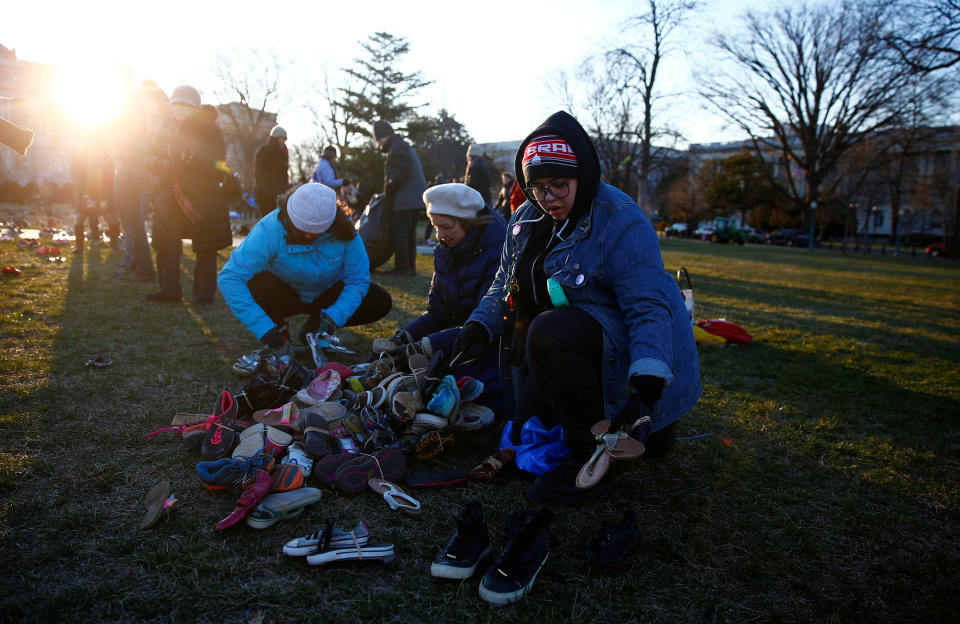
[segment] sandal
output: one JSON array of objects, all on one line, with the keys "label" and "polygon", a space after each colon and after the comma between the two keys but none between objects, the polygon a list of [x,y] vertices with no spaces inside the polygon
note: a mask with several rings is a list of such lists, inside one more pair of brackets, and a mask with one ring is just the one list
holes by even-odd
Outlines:
[{"label": "sandal", "polygon": [[87,360],[84,366],[87,368],[91,368],[95,369],[102,368],[112,365],[112,359],[105,357],[99,354],[96,358]]},{"label": "sandal", "polygon": [[485,459],[481,464],[469,471],[470,478],[476,480],[489,480],[494,476],[506,465],[513,463],[516,456],[515,450],[511,448],[506,448],[500,450],[495,454]]},{"label": "sandal", "polygon": [[392,510],[399,510],[407,515],[416,516],[422,514],[422,507],[420,502],[405,492],[395,484],[385,479],[371,478],[368,482],[369,487],[375,492],[381,494]]},{"label": "sandal", "polygon": [[[575,480],[576,487],[580,489],[588,489],[596,486],[605,476],[613,459],[621,459],[634,458],[643,454],[646,446],[640,441],[632,437],[625,431],[608,433],[611,424],[610,420],[600,420],[591,427],[591,431],[597,442],[597,447],[593,454],[582,467]],[[650,422],[650,417],[645,417],[635,422],[634,427],[643,422]]]},{"label": "sandal", "polygon": [[234,374],[243,377],[249,377],[254,375],[259,368],[263,357],[264,349],[260,349],[249,354],[245,354],[232,364],[231,369]]},{"label": "sandal", "polygon": [[175,496],[170,493],[170,485],[168,481],[163,481],[152,487],[144,500],[144,505],[147,510],[140,524],[140,529],[145,529],[153,527],[161,516],[175,509],[178,501]]},{"label": "sandal", "polygon": [[252,415],[255,422],[296,433],[300,433],[303,419],[301,417],[300,410],[295,403],[289,402],[278,408],[273,409],[259,410]]}]

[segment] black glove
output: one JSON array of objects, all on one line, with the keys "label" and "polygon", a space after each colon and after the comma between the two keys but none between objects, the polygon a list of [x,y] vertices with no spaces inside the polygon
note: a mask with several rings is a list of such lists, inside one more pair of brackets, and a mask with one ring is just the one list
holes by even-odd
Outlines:
[{"label": "black glove", "polygon": [[275,326],[261,337],[260,340],[267,346],[273,348],[279,348],[283,346],[284,338],[280,327]]},{"label": "black glove", "polygon": [[655,404],[661,398],[664,382],[663,378],[647,375],[635,375],[630,378],[631,392],[626,402],[614,418],[610,428],[611,432],[625,430],[638,440],[644,441],[649,433],[651,425],[649,420],[639,423],[637,421],[646,417],[652,417]]},{"label": "black glove", "polygon": [[350,186],[351,184],[351,180],[346,178],[342,178],[342,186]]},{"label": "black glove", "polygon": [[456,364],[461,365],[477,358],[490,343],[491,338],[484,326],[476,322],[469,322],[464,325],[456,339],[453,348],[453,355],[451,359],[451,365]]},{"label": "black glove", "polygon": [[302,344],[306,344],[306,334],[312,332],[334,334],[337,328],[335,323],[327,314],[320,312],[321,313],[312,314],[304,324],[301,329],[299,337]]},{"label": "black glove", "polygon": [[406,345],[412,343],[413,341],[411,334],[407,331],[403,329],[398,329],[394,336],[391,339],[391,341],[399,345]]}]

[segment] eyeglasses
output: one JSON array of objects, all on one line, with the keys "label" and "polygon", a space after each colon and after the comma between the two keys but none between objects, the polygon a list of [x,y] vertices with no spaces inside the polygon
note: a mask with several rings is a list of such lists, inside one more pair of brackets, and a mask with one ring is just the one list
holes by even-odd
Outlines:
[{"label": "eyeglasses", "polygon": [[570,181],[552,183],[546,186],[529,185],[524,190],[532,196],[537,201],[545,201],[548,193],[553,197],[557,199],[565,198],[569,194],[570,188],[569,189]]}]

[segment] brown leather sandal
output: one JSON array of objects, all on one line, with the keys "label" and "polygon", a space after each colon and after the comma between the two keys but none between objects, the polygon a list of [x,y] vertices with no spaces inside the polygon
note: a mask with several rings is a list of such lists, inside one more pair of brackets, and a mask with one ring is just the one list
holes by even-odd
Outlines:
[{"label": "brown leather sandal", "polygon": [[[645,445],[631,436],[625,431],[609,433],[611,421],[607,420],[600,420],[591,427],[591,431],[597,442],[597,448],[578,473],[575,484],[579,489],[589,489],[596,486],[604,477],[609,469],[610,463],[615,459],[626,459],[638,457],[644,453]],[[635,428],[644,419],[639,419],[630,429]]]},{"label": "brown leather sandal", "polygon": [[516,453],[514,449],[510,448],[506,448],[487,458],[480,464],[468,472],[470,479],[477,480],[489,480],[494,476],[506,465],[513,463]]}]

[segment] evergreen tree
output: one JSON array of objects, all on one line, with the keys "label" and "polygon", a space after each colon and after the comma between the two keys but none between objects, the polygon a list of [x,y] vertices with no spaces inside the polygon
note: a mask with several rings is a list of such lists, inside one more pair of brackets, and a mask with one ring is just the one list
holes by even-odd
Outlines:
[{"label": "evergreen tree", "polygon": [[407,74],[396,68],[410,48],[406,39],[381,31],[368,36],[368,41],[360,44],[367,54],[363,58],[354,59],[354,66],[344,70],[350,80],[349,86],[340,89],[343,98],[334,103],[344,114],[340,117],[346,120],[347,135],[369,136],[374,122],[380,119],[387,121],[396,127],[414,116],[419,105],[411,104],[410,100],[420,89],[431,84],[418,72]]}]

